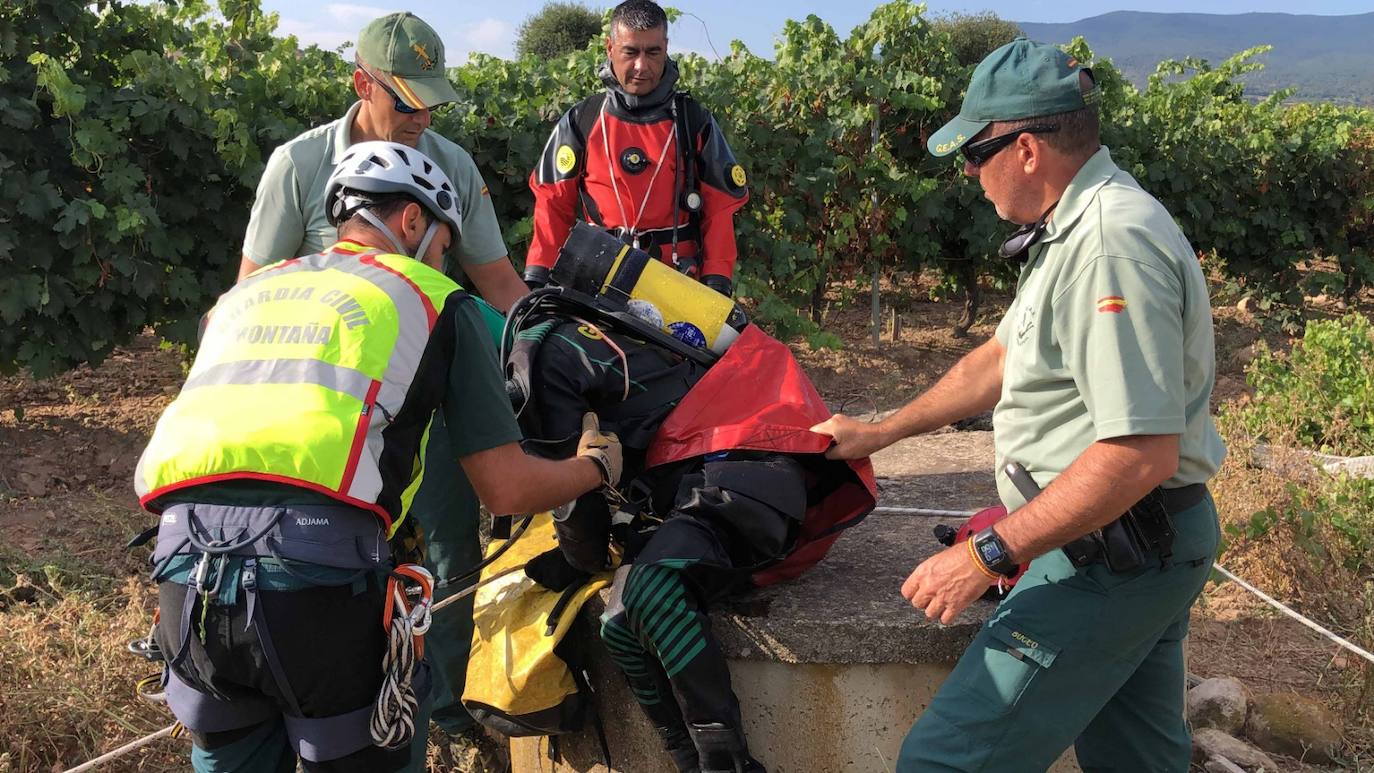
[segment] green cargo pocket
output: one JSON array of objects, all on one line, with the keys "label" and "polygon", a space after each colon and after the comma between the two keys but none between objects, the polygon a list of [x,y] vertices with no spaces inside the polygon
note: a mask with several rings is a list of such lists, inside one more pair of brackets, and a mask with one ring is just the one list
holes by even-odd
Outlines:
[{"label": "green cargo pocket", "polygon": [[1036,634],[1003,621],[996,621],[990,625],[984,636],[981,668],[973,669],[974,673],[958,674],[967,680],[962,686],[995,712],[996,716],[1004,716],[1014,709],[1040,672],[1051,667],[1060,650]]}]

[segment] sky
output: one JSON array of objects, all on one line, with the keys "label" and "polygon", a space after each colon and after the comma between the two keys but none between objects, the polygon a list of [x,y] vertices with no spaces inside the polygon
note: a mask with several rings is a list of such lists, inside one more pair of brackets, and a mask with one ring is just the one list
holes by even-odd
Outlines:
[{"label": "sky", "polygon": [[[450,66],[464,62],[471,51],[506,57],[512,56],[519,23],[542,8],[545,0],[507,0],[492,4],[445,0],[365,0],[349,3],[326,0],[263,0],[263,8],[280,14],[279,32],[331,49],[354,39],[359,29],[374,17],[398,10],[411,10],[436,28],[445,42]],[[696,52],[712,58],[713,51],[727,54],[731,40],[738,39],[760,55],[771,55],[774,37],[780,32],[786,19],[816,14],[836,28],[842,36],[866,18],[878,0],[814,0],[808,3],[782,0],[669,0],[665,4],[680,8],[685,14],[670,30],[670,50]],[[1096,0],[987,0],[969,5],[932,0],[928,4],[931,13],[992,11],[1004,18],[1026,22],[1067,22],[1116,10],[1207,13],[1290,12],[1296,9],[1291,0],[1160,0],[1150,3],[1112,5]],[[1298,8],[1302,13],[1334,15],[1374,12],[1374,0],[1311,0]],[[615,3],[583,0],[589,7],[600,10]]]}]

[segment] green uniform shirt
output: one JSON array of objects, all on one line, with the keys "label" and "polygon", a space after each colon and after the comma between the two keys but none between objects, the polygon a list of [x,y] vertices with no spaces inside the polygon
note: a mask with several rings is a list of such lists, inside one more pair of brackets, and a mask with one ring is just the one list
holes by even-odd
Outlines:
[{"label": "green uniform shirt", "polygon": [[[324,204],[325,185],[335,166],[351,144],[350,129],[361,103],[355,103],[342,118],[308,131],[274,150],[260,179],[243,248],[243,254],[259,265],[289,258],[318,253],[337,241],[337,230],[328,224]],[[487,188],[471,156],[464,149],[431,130],[424,131],[417,144],[418,149],[437,163],[454,184],[462,211],[462,232],[446,257],[446,272],[457,278],[454,262],[476,266],[506,257],[507,251]]]},{"label": "green uniform shirt", "polygon": [[1168,488],[1207,481],[1217,470],[1226,452],[1208,410],[1215,374],[1213,329],[1208,290],[1195,252],[1164,207],[1115,164],[1104,146],[1080,169],[1064,193],[1043,236],[1019,278],[1016,296],[995,334],[1006,349],[1001,395],[993,416],[1000,499],[1011,511],[1025,502],[1001,470],[1005,462],[1020,462],[1043,488],[1094,442],[1121,436],[1169,434],[1181,435],[1178,473],[1163,485]]}]

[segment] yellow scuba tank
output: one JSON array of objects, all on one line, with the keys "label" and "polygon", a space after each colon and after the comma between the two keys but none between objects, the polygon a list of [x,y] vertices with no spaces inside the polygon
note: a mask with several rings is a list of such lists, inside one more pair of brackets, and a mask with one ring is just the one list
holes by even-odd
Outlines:
[{"label": "yellow scuba tank", "polygon": [[609,233],[586,223],[577,223],[561,250],[550,275],[553,282],[593,297],[611,309],[623,310],[689,345],[723,355],[748,323],[747,314],[733,300],[680,273],[641,250],[628,245]]}]

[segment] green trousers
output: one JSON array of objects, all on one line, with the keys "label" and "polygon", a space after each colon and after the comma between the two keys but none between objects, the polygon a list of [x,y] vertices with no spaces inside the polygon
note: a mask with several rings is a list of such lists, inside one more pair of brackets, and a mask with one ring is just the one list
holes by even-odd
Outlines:
[{"label": "green trousers", "polygon": [[[479,563],[482,557],[479,536],[479,501],[466,476],[462,475],[440,412],[436,412],[425,453],[426,472],[412,504],[412,513],[424,530],[426,543],[426,567],[439,582],[463,574]],[[473,720],[461,704],[473,631],[473,598],[469,597],[451,605],[433,616],[432,625],[425,637],[425,653],[435,676],[432,691],[433,720],[451,735],[472,726]],[[464,585],[455,585],[434,592],[436,603],[463,589]]]},{"label": "green trousers", "polygon": [[[279,720],[247,729],[233,741],[223,742],[211,749],[193,744],[191,754],[192,770],[201,773],[291,773],[299,768],[308,773],[351,773],[358,771],[384,770],[365,760],[359,762],[357,754],[350,759],[316,763],[298,760],[288,740],[283,723]],[[423,773],[426,769],[428,727],[430,702],[426,700],[417,705],[415,731],[402,773]]]},{"label": "green trousers", "polygon": [[1187,773],[1192,743],[1184,712],[1185,674],[1183,651],[1190,609],[1209,577],[1220,537],[1215,507],[1210,497],[1173,517],[1177,533],[1172,564],[1162,569],[1156,560],[1138,571],[1114,575],[1102,563],[1076,569],[1058,549],[1038,558],[985,625],[904,740],[897,771],[1045,771],[1072,743],[1084,772],[1113,771]]}]

